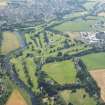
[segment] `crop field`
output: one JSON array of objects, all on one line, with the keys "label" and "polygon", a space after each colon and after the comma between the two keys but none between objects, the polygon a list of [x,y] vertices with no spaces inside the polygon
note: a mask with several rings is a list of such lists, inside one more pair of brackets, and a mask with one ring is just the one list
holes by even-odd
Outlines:
[{"label": "crop field", "polygon": [[61,92],[60,93],[61,98],[65,101],[66,104],[64,105],[69,105],[67,104],[72,103],[74,105],[96,105],[96,104],[95,100],[86,93],[84,89],[78,89],[80,90],[75,90],[77,91],[73,92],[70,90],[71,91],[66,90]]},{"label": "crop field", "polygon": [[105,103],[105,69],[101,70],[103,69],[98,69],[100,70],[96,70],[90,71],[90,73],[92,76],[96,81],[101,90],[101,97]]},{"label": "crop field", "polygon": [[63,61],[61,62],[57,62],[44,65],[43,69],[49,76],[50,77],[54,79],[54,80],[60,84],[65,84],[74,83],[76,80],[76,71],[74,65],[72,61]]},{"label": "crop field", "polygon": [[69,35],[71,40],[74,40],[80,37],[80,33],[78,32],[68,32],[67,34]]},{"label": "crop field", "polygon": [[82,57],[82,59],[86,65],[88,69],[89,70],[93,70],[100,69],[98,70],[103,69],[105,69],[105,53],[93,53],[95,54],[90,54]]},{"label": "crop field", "polygon": [[20,47],[19,41],[16,35],[14,34],[16,33],[10,32],[4,32],[3,34],[3,38],[2,42],[1,51],[4,55],[5,54],[16,49]]},{"label": "crop field", "polygon": [[9,98],[6,104],[7,105],[29,105],[27,103],[21,94],[18,90],[14,90],[10,97]]}]

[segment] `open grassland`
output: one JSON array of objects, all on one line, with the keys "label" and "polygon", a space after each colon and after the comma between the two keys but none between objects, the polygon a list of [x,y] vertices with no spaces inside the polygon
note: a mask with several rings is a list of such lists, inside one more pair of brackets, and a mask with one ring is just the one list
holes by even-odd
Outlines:
[{"label": "open grassland", "polygon": [[8,100],[6,104],[7,105],[29,105],[27,103],[21,94],[18,90],[14,90]]},{"label": "open grassland", "polygon": [[76,90],[76,92],[69,91],[67,90],[60,92],[60,95],[65,102],[66,104],[67,105],[70,103],[72,103],[74,105],[96,105],[96,103],[93,98],[92,98],[82,89],[78,90]]},{"label": "open grassland", "polygon": [[103,69],[98,69],[100,70],[96,70],[90,71],[90,73],[92,76],[96,81],[98,85],[101,89],[101,97],[105,103],[105,69],[101,70]]},{"label": "open grassland", "polygon": [[44,65],[43,70],[52,78],[57,82],[60,84],[74,83],[76,80],[76,70],[75,70],[73,62],[69,61],[63,61],[61,62],[57,62]]},{"label": "open grassland", "polygon": [[105,69],[105,53],[92,53],[94,54],[90,54],[82,57],[82,59],[86,65],[88,69],[88,70],[92,70],[96,69],[94,70],[99,69]]},{"label": "open grassland", "polygon": [[1,51],[4,55],[5,54],[16,49],[20,47],[19,41],[15,33],[11,32],[4,32],[3,34],[3,38],[2,42]]}]

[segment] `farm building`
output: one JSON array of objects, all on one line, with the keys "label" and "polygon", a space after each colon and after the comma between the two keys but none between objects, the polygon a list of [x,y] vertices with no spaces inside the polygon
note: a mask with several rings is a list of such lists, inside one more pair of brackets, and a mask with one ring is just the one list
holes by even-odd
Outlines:
[{"label": "farm building", "polygon": [[105,45],[105,32],[95,32],[97,33],[93,32],[81,32],[80,35],[80,40],[86,44],[98,46],[99,46],[103,47],[101,46]]},{"label": "farm building", "polygon": [[92,32],[81,32],[80,35],[81,41],[87,44],[93,44],[99,42],[99,40],[100,39],[96,38],[96,33]]}]

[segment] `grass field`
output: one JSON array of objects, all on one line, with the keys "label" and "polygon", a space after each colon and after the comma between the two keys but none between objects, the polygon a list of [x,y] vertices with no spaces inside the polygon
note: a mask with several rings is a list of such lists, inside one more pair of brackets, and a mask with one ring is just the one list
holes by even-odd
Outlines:
[{"label": "grass field", "polygon": [[66,90],[62,92],[60,92],[60,96],[62,97],[66,104],[67,105],[71,102],[73,105],[96,105],[96,103],[93,98],[88,95],[83,89],[79,89],[81,90],[76,90],[76,92],[72,93],[74,92]]},{"label": "grass field", "polygon": [[71,83],[75,82],[76,78],[76,70],[75,70],[73,62],[69,61],[63,61],[61,62],[57,62],[44,65],[43,70],[52,78],[57,82],[60,84],[64,84]]},{"label": "grass field", "polygon": [[[92,28],[89,26],[95,23],[95,21],[91,20],[85,21],[81,20],[83,21],[75,21],[71,22],[73,21],[65,22],[64,23],[54,27],[52,28],[59,31],[67,32],[72,31],[76,31],[74,32],[79,31],[79,32],[82,31],[90,31]],[[94,30],[93,29],[93,31],[94,31]]]},{"label": "grass field", "polygon": [[103,30],[101,31],[105,30],[104,28],[100,27],[95,27],[95,24],[99,21],[105,19],[105,18],[101,17],[90,16],[92,17],[88,19],[87,17],[86,20],[84,20],[81,18],[79,18],[73,21],[65,21],[64,23],[57,25],[53,27],[52,28],[52,29],[57,30],[63,32],[70,32],[70,31],[74,32],[89,31],[93,31],[91,32],[95,31],[94,32],[99,30]]},{"label": "grass field", "polygon": [[94,70],[99,69],[105,69],[105,53],[93,53],[95,54],[90,54],[82,57],[82,59],[86,65],[88,69],[88,70],[92,70],[96,69]]},{"label": "grass field", "polygon": [[20,47],[19,41],[15,33],[11,32],[4,32],[3,35],[3,39],[1,48],[1,52],[4,54],[5,54]]},{"label": "grass field", "polygon": [[27,103],[21,94],[18,90],[14,90],[8,100],[6,104],[7,105],[29,105]]}]

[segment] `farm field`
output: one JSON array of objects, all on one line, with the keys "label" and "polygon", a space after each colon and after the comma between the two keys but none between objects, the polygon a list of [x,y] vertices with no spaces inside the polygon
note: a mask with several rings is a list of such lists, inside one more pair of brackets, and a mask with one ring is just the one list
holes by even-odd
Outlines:
[{"label": "farm field", "polygon": [[76,80],[76,71],[74,65],[72,61],[61,61],[63,62],[58,62],[47,64],[43,66],[43,69],[48,75],[50,77],[60,84],[65,84],[74,83]]},{"label": "farm field", "polygon": [[[95,24],[95,21],[91,20],[85,21],[81,20],[83,21],[72,21],[74,22],[71,21],[65,22],[57,26],[53,27],[53,29],[60,31],[66,32],[71,31],[76,32],[77,31],[81,32],[79,31],[91,31],[92,28],[89,26]],[[95,29],[94,28],[94,30],[95,30]]]},{"label": "farm field", "polygon": [[74,41],[74,40],[79,38],[80,37],[80,33],[78,32],[67,32],[67,33],[72,41]]},{"label": "farm field", "polygon": [[74,32],[82,32],[82,31],[84,32],[89,31],[93,31],[91,32],[98,30],[96,31],[101,30],[105,31],[103,30],[105,30],[104,28],[100,26],[101,27],[97,27],[95,26],[97,22],[101,21],[100,20],[104,21],[105,18],[101,16],[98,17],[94,16],[87,16],[85,20],[84,21],[81,17],[73,21],[65,21],[62,23],[53,27],[52,28],[52,29],[63,32],[71,32],[69,31]]},{"label": "farm field", "polygon": [[61,99],[62,98],[65,102],[66,104],[64,105],[69,105],[67,104],[72,103],[74,105],[96,105],[96,104],[95,100],[86,93],[84,89],[80,89],[78,90],[74,91],[76,92],[72,92],[70,89],[69,91],[67,90],[60,92]]},{"label": "farm field", "polygon": [[105,69],[101,70],[103,69],[98,69],[100,70],[96,70],[90,71],[90,73],[94,79],[94,81],[95,79],[98,85],[101,89],[101,97],[105,103]]},{"label": "farm field", "polygon": [[66,32],[71,31],[75,32],[74,31],[76,32],[77,31],[81,32],[79,31],[87,31],[91,30],[90,24],[91,25],[95,23],[95,21],[91,20],[89,21],[84,21],[80,22],[82,21],[77,22],[79,21],[75,21],[71,22],[73,21],[65,22],[57,26],[53,27],[53,29],[60,31]]},{"label": "farm field", "polygon": [[68,20],[72,19],[71,20],[74,18],[78,18],[82,16],[87,14],[87,11],[82,12],[84,11],[80,12],[75,12],[71,14],[71,13],[64,16],[63,18],[66,19],[70,19]]},{"label": "farm field", "polygon": [[29,105],[27,103],[21,94],[18,90],[14,90],[8,100],[6,104],[7,105]]},{"label": "farm field", "polygon": [[20,47],[19,41],[17,37],[14,32],[3,32],[3,38],[2,42],[1,51],[4,55],[5,54],[16,49]]},{"label": "farm field", "polygon": [[86,65],[88,70],[93,70],[100,69],[98,70],[103,69],[105,69],[105,53],[104,52],[102,53],[95,53],[91,54],[81,57],[81,58]]}]

